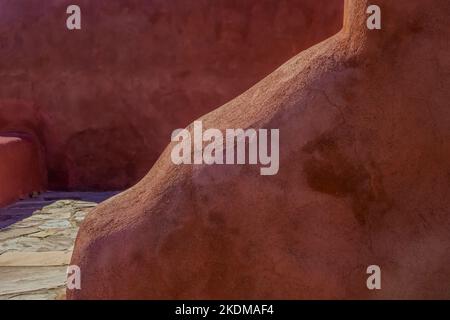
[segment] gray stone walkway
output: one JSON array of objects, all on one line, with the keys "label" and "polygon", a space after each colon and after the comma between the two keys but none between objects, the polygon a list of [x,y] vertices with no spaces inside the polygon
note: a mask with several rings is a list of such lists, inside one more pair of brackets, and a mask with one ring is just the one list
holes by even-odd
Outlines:
[{"label": "gray stone walkway", "polygon": [[65,287],[66,271],[72,252],[74,243],[79,226],[88,212],[101,202],[118,193],[116,192],[46,192],[34,198],[23,200],[5,208],[0,209],[0,300],[9,299],[65,299]]}]

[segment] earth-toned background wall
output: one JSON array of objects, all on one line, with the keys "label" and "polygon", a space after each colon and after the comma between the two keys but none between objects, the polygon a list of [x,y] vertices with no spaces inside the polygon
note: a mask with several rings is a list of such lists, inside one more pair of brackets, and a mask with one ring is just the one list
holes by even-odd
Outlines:
[{"label": "earth-toned background wall", "polygon": [[44,152],[50,189],[69,189],[86,190],[121,189],[132,185],[147,173],[169,140],[171,132],[178,127],[184,127],[197,117],[212,110],[243,92],[298,52],[336,33],[342,25],[342,0],[200,0],[196,1],[180,0],[81,0],[76,2],[82,9],[82,31],[68,31],[65,26],[67,15],[64,10],[73,2],[63,0],[29,1],[1,0],[0,6],[0,131],[24,132],[34,137]]}]

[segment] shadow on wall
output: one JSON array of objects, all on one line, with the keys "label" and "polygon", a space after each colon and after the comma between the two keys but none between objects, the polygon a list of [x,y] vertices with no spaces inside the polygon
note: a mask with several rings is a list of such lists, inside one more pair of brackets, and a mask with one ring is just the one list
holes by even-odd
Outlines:
[{"label": "shadow on wall", "polygon": [[82,10],[82,30],[68,31],[65,26],[66,10],[60,0],[50,0],[43,2],[2,0],[0,31],[0,130],[21,130],[37,136],[45,151],[50,188],[74,190],[107,190],[128,188],[146,174],[168,143],[173,130],[182,127],[240,94],[294,55],[334,34],[341,28],[343,0],[248,0],[244,1],[214,0],[187,1],[183,0],[118,0],[76,1]]}]

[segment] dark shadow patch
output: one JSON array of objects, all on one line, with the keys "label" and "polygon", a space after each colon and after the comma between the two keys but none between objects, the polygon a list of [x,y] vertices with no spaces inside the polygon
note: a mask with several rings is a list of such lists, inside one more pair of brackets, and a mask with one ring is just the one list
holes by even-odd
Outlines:
[{"label": "dark shadow patch", "polygon": [[361,66],[361,61],[356,56],[352,56],[345,60],[344,59],[343,65],[348,68],[352,69],[356,69]]},{"label": "dark shadow patch", "polygon": [[304,162],[303,167],[308,185],[314,190],[323,193],[337,197],[350,197],[352,201],[352,210],[358,222],[363,225],[367,222],[368,217],[373,214],[377,215],[382,214],[391,208],[391,202],[387,196],[384,188],[381,174],[373,162],[357,164],[349,160],[341,150],[338,141],[336,131],[323,134],[316,139],[309,142],[303,147],[302,151],[308,154],[309,158]]},{"label": "dark shadow patch", "polygon": [[424,23],[423,19],[422,19],[418,18],[420,19],[415,19],[408,21],[407,26],[407,33],[412,34],[417,34],[421,33],[425,30]]},{"label": "dark shadow patch", "polygon": [[89,129],[84,130],[72,135],[65,145],[64,153],[65,157],[65,168],[64,172],[68,172],[67,180],[71,188],[75,188],[81,191],[92,190],[118,190],[126,188],[134,181],[138,181],[145,173],[139,172],[136,163],[141,159],[148,159],[150,164],[155,157],[152,151],[146,150],[146,142],[143,136],[133,126],[119,126],[112,127]]}]

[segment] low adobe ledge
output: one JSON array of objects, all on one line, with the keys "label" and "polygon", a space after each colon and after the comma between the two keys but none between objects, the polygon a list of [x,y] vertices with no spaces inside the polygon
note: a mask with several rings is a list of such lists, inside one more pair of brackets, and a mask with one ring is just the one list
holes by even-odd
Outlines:
[{"label": "low adobe ledge", "polygon": [[33,137],[27,134],[17,133],[0,133],[0,207],[5,206],[21,198],[29,197],[33,192],[40,192],[45,190],[47,185],[47,176],[45,167],[43,161],[42,153],[38,143]]}]

